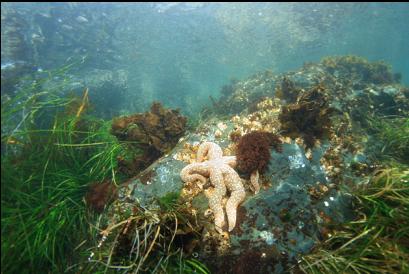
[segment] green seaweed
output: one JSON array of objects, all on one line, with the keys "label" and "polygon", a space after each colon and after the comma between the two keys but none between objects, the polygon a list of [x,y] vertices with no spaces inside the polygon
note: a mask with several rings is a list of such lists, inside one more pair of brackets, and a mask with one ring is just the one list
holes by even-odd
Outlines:
[{"label": "green seaweed", "polygon": [[[44,272],[61,273],[78,259],[78,248],[87,243],[89,232],[89,223],[95,216],[87,212],[83,199],[90,183],[110,177],[115,181],[116,156],[122,149],[120,144],[108,132],[109,123],[89,117],[78,112],[72,116],[62,112],[69,107],[74,99],[65,97],[60,91],[63,87],[45,88],[54,75],[64,75],[70,65],[60,70],[51,72],[48,78],[31,83],[19,90],[15,97],[2,101],[1,115],[2,123],[1,192],[1,216],[2,228],[1,265],[2,273],[37,273]],[[22,116],[21,120],[15,119]]]},{"label": "green seaweed", "polygon": [[158,199],[158,202],[161,208],[166,211],[174,210],[176,208],[178,199],[179,199],[180,193],[176,192],[169,192],[164,196]]},{"label": "green seaweed", "polygon": [[370,132],[372,135],[371,143],[368,147],[373,149],[378,159],[400,161],[409,165],[409,118],[405,117],[394,117],[390,118],[386,117],[387,118],[369,118],[369,124]]},{"label": "green seaweed", "polygon": [[408,224],[409,216],[409,175],[407,166],[396,165],[377,171],[367,184],[361,185],[352,192],[356,198],[358,205],[359,219],[332,228],[331,236],[311,254],[304,256],[300,266],[302,271],[306,273],[407,273],[409,269],[409,228]]}]

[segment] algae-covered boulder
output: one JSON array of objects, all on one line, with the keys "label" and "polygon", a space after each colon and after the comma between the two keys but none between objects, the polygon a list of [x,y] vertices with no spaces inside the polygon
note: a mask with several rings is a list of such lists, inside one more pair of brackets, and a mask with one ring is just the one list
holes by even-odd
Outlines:
[{"label": "algae-covered boulder", "polygon": [[308,253],[318,242],[326,237],[323,226],[330,222],[342,222],[351,217],[351,199],[337,190],[335,183],[331,183],[320,161],[327,149],[320,147],[311,152],[312,158],[308,160],[303,147],[293,142],[283,144],[282,152],[271,149],[271,159],[267,170],[261,180],[262,186],[261,192],[255,195],[249,188],[249,180],[242,176],[247,192],[245,201],[238,207],[237,224],[231,233],[224,232],[220,234],[216,232],[211,215],[203,221],[203,215],[208,216],[208,201],[201,190],[194,186],[184,186],[179,174],[182,168],[194,161],[195,147],[204,141],[212,141],[218,143],[226,154],[234,154],[234,143],[229,140],[229,132],[234,130],[235,124],[230,121],[221,122],[214,120],[181,140],[171,153],[161,158],[126,185],[127,193],[132,193],[127,197],[145,206],[153,205],[156,199],[173,192],[181,193],[182,199],[191,210],[202,217],[202,223],[198,224],[202,243],[196,247],[195,252],[215,273],[231,273],[235,269],[243,269],[243,264],[248,259],[256,260],[260,271],[279,273],[294,266],[300,255]]},{"label": "algae-covered boulder", "polygon": [[[298,71],[277,76],[267,73],[257,75],[250,79],[234,83],[225,94],[226,103],[218,105],[226,107],[222,118],[215,115],[205,120],[196,128],[175,141],[173,149],[163,149],[165,154],[131,180],[123,184],[119,192],[119,204],[137,204],[147,210],[157,208],[161,199],[169,200],[169,195],[178,197],[178,203],[183,212],[196,221],[182,224],[185,228],[190,226],[191,231],[175,231],[175,235],[194,235],[188,240],[177,243],[186,258],[196,258],[207,265],[213,273],[284,273],[297,270],[297,264],[302,256],[311,252],[320,242],[331,237],[332,232],[330,228],[354,218],[353,198],[344,190],[346,186],[358,184],[362,177],[370,173],[376,165],[367,148],[368,132],[361,126],[377,115],[384,114],[386,110],[378,111],[369,106],[361,107],[358,118],[355,114],[363,97],[376,102],[378,94],[400,104],[397,112],[407,114],[407,100],[403,94],[405,89],[388,81],[379,82],[371,79],[376,76],[364,77],[367,69],[376,70],[380,65],[366,64],[360,72],[355,59],[343,59],[342,66],[338,58],[334,65],[329,58],[322,63],[306,65]],[[274,137],[275,143],[281,143],[278,149],[267,142],[263,149],[268,149],[269,157],[263,154],[260,165],[256,163],[247,170],[241,170],[232,165],[240,177],[246,193],[244,201],[237,208],[236,225],[229,233],[225,227],[215,230],[214,212],[209,209],[208,193],[215,186],[208,172],[198,169],[198,174],[206,179],[183,183],[180,176],[181,170],[188,165],[201,161],[197,157],[200,144],[204,142],[213,142],[220,146],[224,156],[237,156],[240,137],[260,131],[265,132]],[[254,171],[254,166],[264,171],[259,178],[260,191],[256,194],[251,187],[249,172]],[[349,72],[354,82],[342,81],[336,77],[338,69],[344,78]],[[228,191],[220,202],[223,209],[230,195]],[[279,82],[284,81],[278,89],[274,89],[274,83]],[[348,60],[352,62],[353,70],[348,67]],[[279,91],[278,98],[274,96],[274,90]],[[121,124],[117,122],[115,130],[121,128]],[[256,155],[250,161],[258,161]],[[128,128],[126,133],[134,131]]]}]

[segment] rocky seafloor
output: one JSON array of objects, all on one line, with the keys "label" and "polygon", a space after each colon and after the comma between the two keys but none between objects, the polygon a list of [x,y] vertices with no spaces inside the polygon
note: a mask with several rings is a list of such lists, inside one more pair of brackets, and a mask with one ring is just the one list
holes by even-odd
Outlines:
[{"label": "rocky seafloor", "polygon": [[[119,191],[119,198],[114,207],[135,203],[146,209],[157,208],[157,200],[175,192],[180,202],[196,220],[194,230],[199,234],[194,241],[186,241],[182,247],[186,256],[195,258],[205,263],[213,273],[282,273],[297,269],[297,263],[301,255],[310,253],[316,245],[331,236],[328,224],[338,224],[355,218],[354,200],[347,190],[348,186],[361,183],[363,178],[377,167],[376,151],[380,149],[368,130],[368,122],[373,117],[399,116],[408,117],[409,109],[408,88],[399,84],[399,75],[393,74],[388,66],[382,63],[370,63],[358,57],[346,56],[326,58],[319,63],[310,63],[295,71],[277,75],[267,71],[224,87],[222,98],[204,112],[206,116],[196,127],[185,134],[173,148],[134,178],[123,184]],[[276,134],[282,142],[281,152],[271,148],[268,168],[260,176],[261,190],[256,195],[252,189],[248,174],[239,171],[246,193],[246,199],[238,206],[236,227],[230,232],[217,233],[214,226],[213,214],[209,211],[208,200],[204,193],[205,186],[193,183],[183,183],[179,173],[188,164],[195,163],[199,145],[204,142],[214,142],[222,148],[224,155],[236,155],[237,140],[247,133],[261,130]]]}]

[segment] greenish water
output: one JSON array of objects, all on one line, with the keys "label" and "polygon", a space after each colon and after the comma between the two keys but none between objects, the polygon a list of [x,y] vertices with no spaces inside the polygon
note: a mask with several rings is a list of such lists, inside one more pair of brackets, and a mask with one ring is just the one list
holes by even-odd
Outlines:
[{"label": "greenish water", "polygon": [[[218,97],[219,88],[234,78],[241,79],[261,70],[270,69],[276,73],[296,69],[305,62],[318,61],[324,56],[353,54],[365,57],[371,61],[383,60],[392,65],[394,71],[402,74],[402,83],[408,83],[409,35],[407,31],[409,6],[405,3],[258,3],[254,4],[244,3],[156,3],[126,4],[104,3],[99,4],[61,3],[32,3],[24,4],[2,3],[2,66],[19,61],[28,62],[28,70],[57,68],[66,64],[70,59],[85,57],[84,62],[74,75],[79,77],[72,82],[81,82],[92,73],[97,77],[111,77],[118,86],[110,87],[111,92],[99,93],[95,90],[90,90],[91,99],[100,100],[97,104],[103,104],[117,112],[145,111],[153,100],[158,99],[173,107],[178,107],[187,113],[195,113],[197,108],[209,103],[209,96]],[[123,73],[118,78],[100,71]]]},{"label": "greenish water", "polygon": [[[1,273],[290,273],[404,273],[409,271],[409,223],[408,157],[409,137],[409,3],[1,3],[1,238]],[[266,166],[260,172],[261,193],[254,192],[250,174],[231,163],[232,172],[241,178],[233,188],[225,173],[221,180],[227,189],[222,201],[228,200],[235,188],[245,187],[246,196],[237,208],[237,223],[232,232],[216,233],[209,195],[219,183],[211,173],[222,170],[219,163],[211,170],[192,169],[207,182],[201,187],[181,179],[181,170],[189,164],[197,164],[200,144],[206,141],[220,145],[225,155],[249,160],[251,166]],[[267,147],[260,138],[249,145],[248,158],[239,155],[238,143],[244,135],[259,130],[274,134]]]}]

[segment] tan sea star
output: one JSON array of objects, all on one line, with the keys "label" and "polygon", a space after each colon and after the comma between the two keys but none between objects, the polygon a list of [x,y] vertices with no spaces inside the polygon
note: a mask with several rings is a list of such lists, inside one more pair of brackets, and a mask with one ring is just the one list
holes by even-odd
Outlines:
[{"label": "tan sea star", "polygon": [[[235,170],[233,169],[236,165],[236,156],[224,156],[221,147],[212,142],[204,142],[199,147],[197,154],[198,163],[192,163],[183,168],[180,174],[183,181],[187,183],[198,180],[204,185],[209,177],[214,188],[208,189],[205,193],[209,200],[209,208],[213,211],[215,218],[215,224],[216,230],[220,233],[222,233],[222,229],[225,223],[225,218],[222,204],[222,200],[226,193],[226,188],[231,192],[230,196],[227,201],[226,206],[226,211],[228,222],[228,231],[232,231],[235,226],[236,222],[237,209],[239,205],[245,198],[245,191],[241,179]],[[208,160],[205,159],[207,155]]]},{"label": "tan sea star", "polygon": [[258,170],[256,170],[252,172],[250,176],[250,181],[253,187],[254,193],[256,194],[260,191],[259,178],[259,174]]}]

